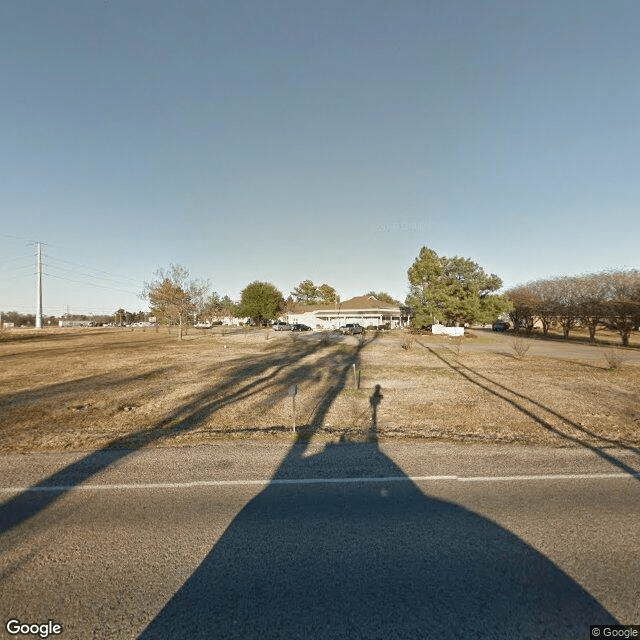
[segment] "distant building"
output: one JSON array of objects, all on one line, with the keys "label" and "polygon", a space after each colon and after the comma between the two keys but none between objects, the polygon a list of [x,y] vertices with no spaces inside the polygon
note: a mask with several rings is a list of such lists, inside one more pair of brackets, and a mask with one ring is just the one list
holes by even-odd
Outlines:
[{"label": "distant building", "polygon": [[321,305],[296,305],[288,311],[281,315],[281,319],[291,324],[300,323],[316,328],[325,329],[337,329],[349,323],[358,323],[364,327],[373,326],[378,327],[387,325],[391,328],[398,328],[403,327],[410,321],[410,314],[408,308],[379,300],[372,296],[358,296],[340,303],[333,303]]},{"label": "distant building", "polygon": [[228,315],[219,318],[224,326],[239,326],[247,324],[251,319],[247,317],[237,317]]},{"label": "distant building", "polygon": [[59,320],[59,327],[88,327],[95,326],[95,322],[87,320]]}]

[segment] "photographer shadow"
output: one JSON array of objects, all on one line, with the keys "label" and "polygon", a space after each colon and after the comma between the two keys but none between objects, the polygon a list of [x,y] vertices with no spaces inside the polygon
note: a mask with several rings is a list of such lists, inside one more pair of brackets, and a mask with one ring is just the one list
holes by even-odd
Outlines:
[{"label": "photographer shadow", "polygon": [[[329,443],[320,451],[298,438],[267,487],[244,507],[195,571],[139,637],[144,640],[163,638],[256,638],[370,638],[435,639],[486,638],[512,640],[531,638],[588,638],[590,624],[615,624],[615,619],[578,584],[541,553],[499,525],[452,502],[432,497],[419,488],[378,446],[376,412],[383,398],[379,384],[370,399],[371,421],[367,443]],[[324,416],[318,414],[310,426],[319,427]]]}]

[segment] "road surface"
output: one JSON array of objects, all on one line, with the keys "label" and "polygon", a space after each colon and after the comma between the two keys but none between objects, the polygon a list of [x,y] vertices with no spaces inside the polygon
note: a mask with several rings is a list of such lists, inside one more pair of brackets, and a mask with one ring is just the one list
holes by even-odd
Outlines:
[{"label": "road surface", "polygon": [[26,624],[52,622],[62,626],[61,638],[439,638],[553,638],[569,640],[589,637],[589,624],[640,623],[640,475],[640,457],[635,450],[608,449],[606,457],[581,448],[558,449],[493,445],[455,445],[412,442],[394,443],[292,445],[256,442],[118,452],[0,455],[0,525],[2,637],[11,637],[4,625],[11,618]]}]

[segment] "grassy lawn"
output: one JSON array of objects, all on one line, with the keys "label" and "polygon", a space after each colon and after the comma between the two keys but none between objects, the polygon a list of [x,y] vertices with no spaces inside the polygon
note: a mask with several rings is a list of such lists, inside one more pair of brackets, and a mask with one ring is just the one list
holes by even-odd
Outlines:
[{"label": "grassy lawn", "polygon": [[[539,354],[533,349],[522,359],[505,350],[505,337],[480,332],[457,345],[435,336],[416,336],[409,349],[403,349],[401,334],[368,335],[362,344],[356,337],[285,334],[265,331],[191,331],[181,342],[164,330],[94,329],[10,332],[0,343],[0,451],[68,450],[197,444],[223,438],[276,438],[293,440],[291,386],[297,384],[296,421],[301,437],[355,441],[376,438],[426,438],[448,441],[510,442],[562,445],[640,446],[640,365],[637,359],[610,371],[604,359],[584,358],[577,352],[563,352],[565,345],[550,341]],[[360,388],[356,388],[352,364],[360,373]],[[377,384],[380,393],[371,404]],[[372,421],[375,403],[376,423]]]}]

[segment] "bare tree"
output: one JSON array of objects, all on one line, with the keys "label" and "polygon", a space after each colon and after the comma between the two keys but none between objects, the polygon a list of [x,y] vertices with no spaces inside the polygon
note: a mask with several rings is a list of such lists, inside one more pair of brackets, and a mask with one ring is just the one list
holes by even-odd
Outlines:
[{"label": "bare tree", "polygon": [[556,320],[557,296],[555,281],[551,280],[538,280],[528,285],[535,300],[535,315],[541,323],[544,336],[548,335],[549,330]]},{"label": "bare tree", "polygon": [[179,325],[179,340],[183,335],[183,329],[190,315],[198,312],[204,306],[204,299],[208,290],[208,283],[190,279],[189,271],[184,266],[171,264],[168,270],[159,269],[155,275],[157,279],[145,284],[142,296],[148,300],[154,314],[158,319]]},{"label": "bare tree", "polygon": [[516,287],[508,291],[507,295],[514,307],[510,314],[516,330],[521,327],[528,332],[533,326],[533,318],[539,319],[546,335],[552,323],[557,322],[562,326],[564,338],[568,338],[573,328],[579,325],[588,328],[590,341],[594,343],[598,325],[605,320],[619,332],[623,345],[628,346],[630,333],[640,325],[640,270],[621,270],[570,277],[562,277],[546,280],[541,280]]},{"label": "bare tree", "polygon": [[575,289],[575,279],[570,277],[561,277],[555,281],[557,286],[556,313],[559,322],[563,330],[563,335],[565,339],[569,338],[570,331],[575,328],[579,321],[579,317],[578,298]]},{"label": "bare tree", "polygon": [[604,304],[607,294],[607,278],[602,274],[589,274],[573,278],[577,301],[578,313],[580,323],[588,329],[590,342],[595,344],[595,337],[597,328],[604,316],[606,309]]},{"label": "bare tree", "polygon": [[636,270],[611,272],[606,275],[608,287],[607,298],[605,302],[607,318],[620,334],[623,346],[628,346],[630,333],[640,324],[640,271]]},{"label": "bare tree", "polygon": [[538,301],[530,285],[526,284],[519,287],[513,288],[507,292],[507,297],[513,305],[512,310],[508,313],[516,333],[523,327],[527,333],[531,333],[533,329]]}]

